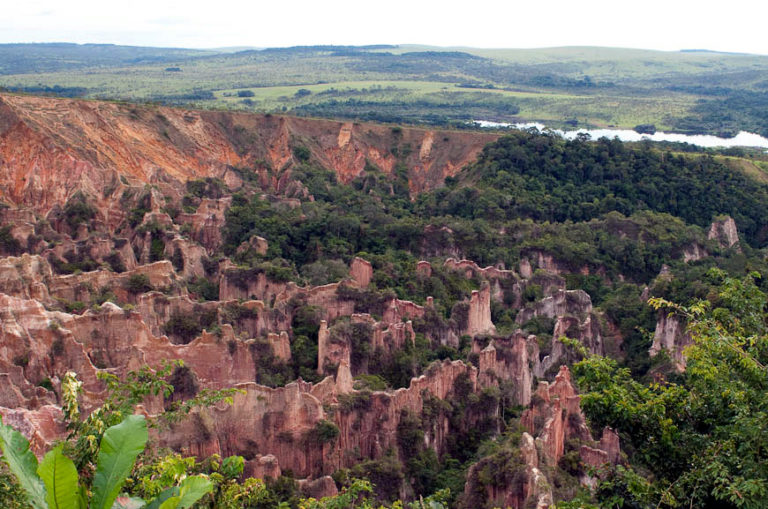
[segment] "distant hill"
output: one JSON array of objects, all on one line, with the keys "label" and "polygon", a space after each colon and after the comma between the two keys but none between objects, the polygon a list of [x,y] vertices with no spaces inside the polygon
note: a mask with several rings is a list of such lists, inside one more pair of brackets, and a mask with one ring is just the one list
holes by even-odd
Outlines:
[{"label": "distant hill", "polygon": [[214,51],[189,49],[124,46],[109,44],[40,43],[23,44],[0,44],[0,74],[13,74],[70,70],[98,66],[120,66],[164,62],[175,59],[214,54]]}]

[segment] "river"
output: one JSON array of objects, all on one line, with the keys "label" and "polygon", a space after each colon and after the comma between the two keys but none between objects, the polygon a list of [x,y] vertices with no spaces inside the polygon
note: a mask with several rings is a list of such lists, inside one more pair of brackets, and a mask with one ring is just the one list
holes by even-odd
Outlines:
[{"label": "river", "polygon": [[[593,140],[603,137],[612,138],[617,137],[623,141],[639,141],[646,139],[653,141],[684,142],[703,147],[755,147],[768,149],[768,138],[741,130],[734,138],[722,138],[711,135],[690,135],[675,133],[656,132],[655,134],[641,134],[632,130],[612,129],[583,129],[567,131],[552,129],[550,130],[568,139],[574,139],[578,134],[583,133],[589,134]],[[473,122],[483,128],[507,128],[526,129],[534,127],[543,131],[547,126],[537,123],[525,123],[517,124],[494,122],[481,120]]]}]

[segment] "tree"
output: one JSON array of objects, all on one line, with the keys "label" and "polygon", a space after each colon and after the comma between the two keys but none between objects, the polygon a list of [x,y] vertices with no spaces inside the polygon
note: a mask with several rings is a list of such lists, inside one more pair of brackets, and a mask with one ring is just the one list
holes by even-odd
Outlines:
[{"label": "tree", "polygon": [[[652,501],[660,507],[713,507],[753,508],[764,507],[768,496],[768,437],[765,432],[768,410],[768,316],[766,309],[768,298],[755,284],[758,274],[753,273],[742,279],[726,277],[722,271],[712,268],[708,277],[720,280],[719,293],[685,307],[659,298],[648,301],[654,307],[678,314],[687,320],[694,344],[686,350],[687,366],[680,383],[642,383],[632,379],[627,369],[620,369],[614,361],[596,357],[589,358],[574,366],[578,384],[583,393],[582,407],[593,425],[608,425],[617,429],[630,450],[634,451],[631,457],[634,468],[649,472],[650,483],[633,483],[636,489],[623,493],[625,503],[631,505],[629,499]],[[606,488],[604,495],[608,497],[616,494],[615,490]],[[617,482],[623,490],[631,485]]]}]

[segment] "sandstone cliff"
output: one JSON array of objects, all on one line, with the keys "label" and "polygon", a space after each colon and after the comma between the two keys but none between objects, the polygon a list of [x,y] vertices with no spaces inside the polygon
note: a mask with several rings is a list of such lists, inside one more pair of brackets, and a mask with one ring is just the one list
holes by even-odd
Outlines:
[{"label": "sandstone cliff", "polygon": [[[455,175],[459,169],[474,159],[483,146],[498,136],[489,134],[404,128],[395,134],[388,126],[232,112],[194,111],[163,107],[146,107],[105,102],[59,99],[1,94],[0,99],[0,164],[4,168],[0,178],[0,200],[45,214],[57,204],[62,204],[78,190],[100,200],[100,219],[106,222],[120,214],[119,197],[127,185],[155,184],[165,191],[191,179],[216,176],[236,185],[237,176],[232,167],[251,167],[261,161],[278,170],[294,161],[293,148],[298,144],[304,145],[321,165],[335,172],[344,183],[359,175],[368,160],[390,174],[398,161],[390,151],[393,145],[409,145],[416,148],[407,158],[410,185],[413,193],[441,186],[445,177]],[[212,225],[206,231],[215,233]]]}]

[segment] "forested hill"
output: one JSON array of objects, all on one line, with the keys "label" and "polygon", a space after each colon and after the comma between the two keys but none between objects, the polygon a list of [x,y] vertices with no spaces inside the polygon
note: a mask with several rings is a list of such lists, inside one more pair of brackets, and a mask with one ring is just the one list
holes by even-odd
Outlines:
[{"label": "forested hill", "polygon": [[682,219],[687,223],[705,227],[718,215],[731,215],[751,245],[762,248],[768,240],[768,208],[768,186],[743,173],[736,171],[708,155],[688,155],[653,149],[650,144],[627,145],[617,140],[601,139],[594,143],[579,139],[568,141],[556,136],[536,133],[518,132],[489,145],[483,151],[477,163],[453,180],[451,189],[439,192],[430,206],[433,212],[471,218],[503,218],[526,217],[539,221],[585,221],[614,210],[629,215],[641,210],[669,213]]}]

